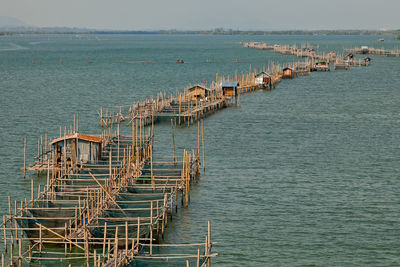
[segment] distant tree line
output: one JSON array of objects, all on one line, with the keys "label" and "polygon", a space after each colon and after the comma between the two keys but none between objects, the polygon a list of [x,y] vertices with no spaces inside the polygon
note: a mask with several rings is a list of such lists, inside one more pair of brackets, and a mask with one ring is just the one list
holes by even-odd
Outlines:
[{"label": "distant tree line", "polygon": [[191,34],[214,35],[397,35],[398,40],[400,36],[400,30],[383,31],[373,30],[312,30],[314,31],[298,30],[272,31],[235,30],[231,29],[218,28],[210,30],[177,30],[173,29],[169,30],[141,31],[114,31],[94,30],[74,28],[22,28],[20,29],[0,31],[0,35],[25,34]]}]

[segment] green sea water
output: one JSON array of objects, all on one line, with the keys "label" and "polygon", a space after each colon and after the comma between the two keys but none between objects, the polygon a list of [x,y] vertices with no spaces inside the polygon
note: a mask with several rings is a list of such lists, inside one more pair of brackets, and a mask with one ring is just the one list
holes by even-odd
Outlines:
[{"label": "green sea water", "polygon": [[[352,68],[348,71],[332,71],[328,73],[313,73],[309,76],[281,82],[272,92],[259,91],[242,96],[240,107],[225,109],[205,119],[206,174],[191,190],[191,203],[188,209],[180,209],[168,226],[164,243],[183,243],[204,241],[207,230],[207,221],[211,220],[213,241],[218,242],[212,250],[220,255],[211,262],[218,266],[400,266],[400,141],[400,58],[372,56],[372,65],[366,68]],[[260,41],[283,44],[307,43],[320,46],[322,52],[337,51],[342,54],[343,49],[363,45],[396,49],[400,44],[394,37],[385,37],[385,43],[376,42],[380,36],[207,36],[175,35],[15,35],[0,37],[0,215],[8,212],[7,196],[19,200],[30,196],[30,179],[35,179],[35,184],[46,182],[44,177],[37,178],[34,173],[23,180],[23,138],[27,136],[30,163],[37,152],[37,137],[47,132],[49,136],[57,136],[59,127],[73,124],[73,114],[79,113],[81,133],[101,133],[97,113],[101,105],[105,107],[130,104],[155,95],[159,91],[174,93],[188,85],[214,80],[215,74],[228,75],[249,71],[249,67],[261,68],[273,62],[281,64],[301,59],[272,52],[247,49],[236,43],[240,41]],[[172,154],[170,124],[157,124],[155,151],[160,154]],[[174,131],[177,151],[197,146],[195,127],[183,127]],[[183,59],[186,64],[175,64],[176,59]],[[129,128],[122,127],[122,132],[129,133]]]}]

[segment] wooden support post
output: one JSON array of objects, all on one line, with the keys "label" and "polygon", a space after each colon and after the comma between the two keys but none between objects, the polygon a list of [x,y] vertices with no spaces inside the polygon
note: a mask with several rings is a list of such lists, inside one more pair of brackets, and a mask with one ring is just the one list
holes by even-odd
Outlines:
[{"label": "wooden support post", "polygon": [[205,155],[204,140],[204,120],[202,120],[202,131],[201,129],[202,135],[202,144],[203,160],[203,176],[205,172]]},{"label": "wooden support post", "polygon": [[10,249],[10,266],[13,266],[13,239],[11,240]]},{"label": "wooden support post", "polygon": [[104,259],[105,256],[105,250],[107,235],[107,222],[105,222],[104,227],[104,232],[103,247],[103,251],[102,255]]},{"label": "wooden support post", "polygon": [[115,267],[118,266],[118,226],[116,226],[115,235],[114,253],[114,261],[115,265],[114,265]]},{"label": "wooden support post", "polygon": [[6,254],[7,252],[7,239],[6,226],[6,222],[5,215],[3,215],[3,225],[4,241],[4,250]]},{"label": "wooden support post", "polygon": [[173,121],[171,118],[171,128],[172,138],[173,154],[173,159],[174,163],[176,161],[175,156],[175,149],[174,134],[174,128]]},{"label": "wooden support post", "polygon": [[88,232],[85,228],[84,230],[84,242],[85,242],[84,246],[85,250],[86,262],[86,266],[89,267],[89,260],[90,260],[89,256],[90,252],[89,251],[88,236]]},{"label": "wooden support post", "polygon": [[111,243],[109,238],[107,242],[108,243],[107,248],[107,253],[108,251],[107,256],[107,260],[111,259],[110,258],[110,255]]},{"label": "wooden support post", "polygon": [[155,130],[154,125],[154,113],[152,113],[152,118],[151,116],[152,122],[151,120],[152,124],[151,131],[151,137],[150,135],[151,139],[151,143],[153,146],[154,142],[154,128]]},{"label": "wooden support post", "polygon": [[112,144],[110,144],[109,159],[109,179],[111,179],[112,173]]},{"label": "wooden support post", "polygon": [[26,136],[24,139],[24,180],[26,177],[26,147],[27,143],[26,140]]},{"label": "wooden support post", "polygon": [[128,223],[126,220],[125,225],[125,243],[126,255],[128,255]]},{"label": "wooden support post", "polygon": [[208,221],[208,236],[207,234],[208,242],[208,247],[212,246],[211,245],[211,223],[212,222]]},{"label": "wooden support post", "polygon": [[137,247],[137,252],[139,251],[140,235],[140,217],[137,217],[137,243],[136,241]]},{"label": "wooden support post", "polygon": [[179,114],[178,112],[179,116],[178,114],[179,118],[178,116],[178,123],[180,127],[181,123],[181,94],[179,94]]},{"label": "wooden support post", "polygon": [[103,106],[101,106],[100,113],[100,119],[101,127],[103,128],[104,127],[103,120]]},{"label": "wooden support post", "polygon": [[[65,239],[63,240],[67,240],[67,234],[68,236],[67,227],[67,222],[65,222],[64,237]],[[64,244],[64,256],[68,255],[67,254],[68,243],[66,241]]]},{"label": "wooden support post", "polygon": [[200,267],[200,248],[198,248],[197,252],[197,256],[196,267]]},{"label": "wooden support post", "polygon": [[33,207],[34,195],[34,182],[32,178],[31,180],[31,207]]},{"label": "wooden support post", "polygon": [[117,138],[118,141],[117,154],[118,152],[117,157],[117,161],[121,160],[120,159],[120,128],[119,130],[120,125],[118,122],[117,127],[117,133],[118,137],[117,135],[118,140]]},{"label": "wooden support post", "polygon": [[150,249],[149,253],[150,257],[152,255],[153,243],[153,224],[151,224],[150,227]]},{"label": "wooden support post", "polygon": [[153,158],[152,145],[150,145],[150,155],[151,171],[151,182],[154,190],[155,186],[155,182],[153,172]]},{"label": "wooden support post", "polygon": [[197,131],[197,139],[198,143],[197,150],[197,155],[199,158],[200,154],[200,120],[198,120]]},{"label": "wooden support post", "polygon": [[132,122],[132,153],[134,153],[135,149],[135,119],[133,119]]},{"label": "wooden support post", "polygon": [[42,247],[42,224],[39,224],[39,252],[41,255]]}]

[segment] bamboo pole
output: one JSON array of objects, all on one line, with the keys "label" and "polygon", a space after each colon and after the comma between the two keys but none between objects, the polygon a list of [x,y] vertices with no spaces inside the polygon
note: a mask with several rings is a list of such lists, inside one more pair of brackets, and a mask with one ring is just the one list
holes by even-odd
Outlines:
[{"label": "bamboo pole", "polygon": [[104,227],[104,232],[103,247],[103,251],[102,255],[104,259],[105,254],[105,250],[107,235],[107,222],[105,222]]},{"label": "bamboo pole", "polygon": [[150,227],[150,249],[149,253],[151,257],[152,254],[153,246],[153,224],[151,224]]},{"label": "bamboo pole", "polygon": [[174,162],[176,161],[175,156],[175,148],[174,133],[174,128],[173,121],[171,118],[171,128],[172,138],[173,154],[173,158]]},{"label": "bamboo pole", "polygon": [[120,207],[110,194],[96,178],[95,178],[91,172],[88,173],[91,175],[91,176],[100,187],[107,195],[114,204],[115,205],[128,217],[128,216],[124,210]]},{"label": "bamboo pole", "polygon": [[31,205],[33,208],[34,194],[34,182],[32,178],[31,180]]},{"label": "bamboo pole", "polygon": [[39,223],[34,223],[40,227],[40,250],[41,252],[42,236],[42,228],[57,236],[65,241],[72,243],[72,244],[81,249],[84,251],[86,250],[78,244],[69,239],[64,237],[56,232],[46,227]]},{"label": "bamboo pole", "polygon": [[119,128],[120,124],[118,122],[117,127],[117,136],[118,134],[117,138],[118,142],[117,154],[118,152],[117,157],[117,161],[121,160],[120,159],[120,126]]},{"label": "bamboo pole", "polygon": [[117,225],[115,232],[115,238],[114,253],[114,265],[115,267],[118,266],[118,227]]},{"label": "bamboo pole", "polygon": [[110,143],[109,149],[110,147],[109,156],[109,179],[111,179],[112,173],[112,146]]},{"label": "bamboo pole", "polygon": [[6,222],[5,215],[3,215],[3,225],[4,241],[4,250],[6,254],[7,252],[7,239],[6,226]]},{"label": "bamboo pole", "polygon": [[134,153],[135,149],[135,121],[133,118],[132,123],[132,153]]},{"label": "bamboo pole", "polygon": [[200,267],[200,248],[198,248],[197,251],[197,257],[196,266],[199,267]]},{"label": "bamboo pole", "polygon": [[24,139],[24,180],[26,177],[26,148],[27,144],[26,137]]},{"label": "bamboo pole", "polygon": [[103,106],[101,106],[100,113],[100,118],[101,128],[105,127],[104,126],[103,117]]},{"label": "bamboo pole", "polygon": [[125,221],[125,243],[126,255],[128,255],[128,223],[129,222]]},{"label": "bamboo pole", "polygon": [[178,123],[180,127],[181,124],[181,92],[179,95],[179,112]]},{"label": "bamboo pole", "polygon": [[[39,224],[39,253],[43,252],[42,251],[42,226],[43,225]],[[36,224],[38,224],[37,222]]]},{"label": "bamboo pole", "polygon": [[150,155],[151,171],[151,182],[154,189],[155,185],[155,184],[153,172],[153,156],[152,145],[149,146],[150,150]]},{"label": "bamboo pole", "polygon": [[205,172],[205,152],[204,137],[204,120],[201,121],[202,125],[201,133],[202,135],[202,144],[203,160],[203,175]]},{"label": "bamboo pole", "polygon": [[137,217],[137,243],[136,241],[137,247],[137,253],[139,250],[140,234],[140,217]]},{"label": "bamboo pole", "polygon": [[198,142],[197,147],[197,154],[199,157],[200,153],[200,120],[198,120],[197,127],[197,144]]}]

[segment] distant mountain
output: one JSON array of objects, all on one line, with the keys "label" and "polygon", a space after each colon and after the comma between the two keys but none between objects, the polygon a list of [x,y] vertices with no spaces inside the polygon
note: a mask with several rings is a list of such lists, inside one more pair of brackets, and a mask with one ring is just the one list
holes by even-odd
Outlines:
[{"label": "distant mountain", "polygon": [[25,28],[34,28],[30,25],[29,25],[22,21],[16,18],[7,16],[0,16],[0,29],[8,29],[6,30]]}]

